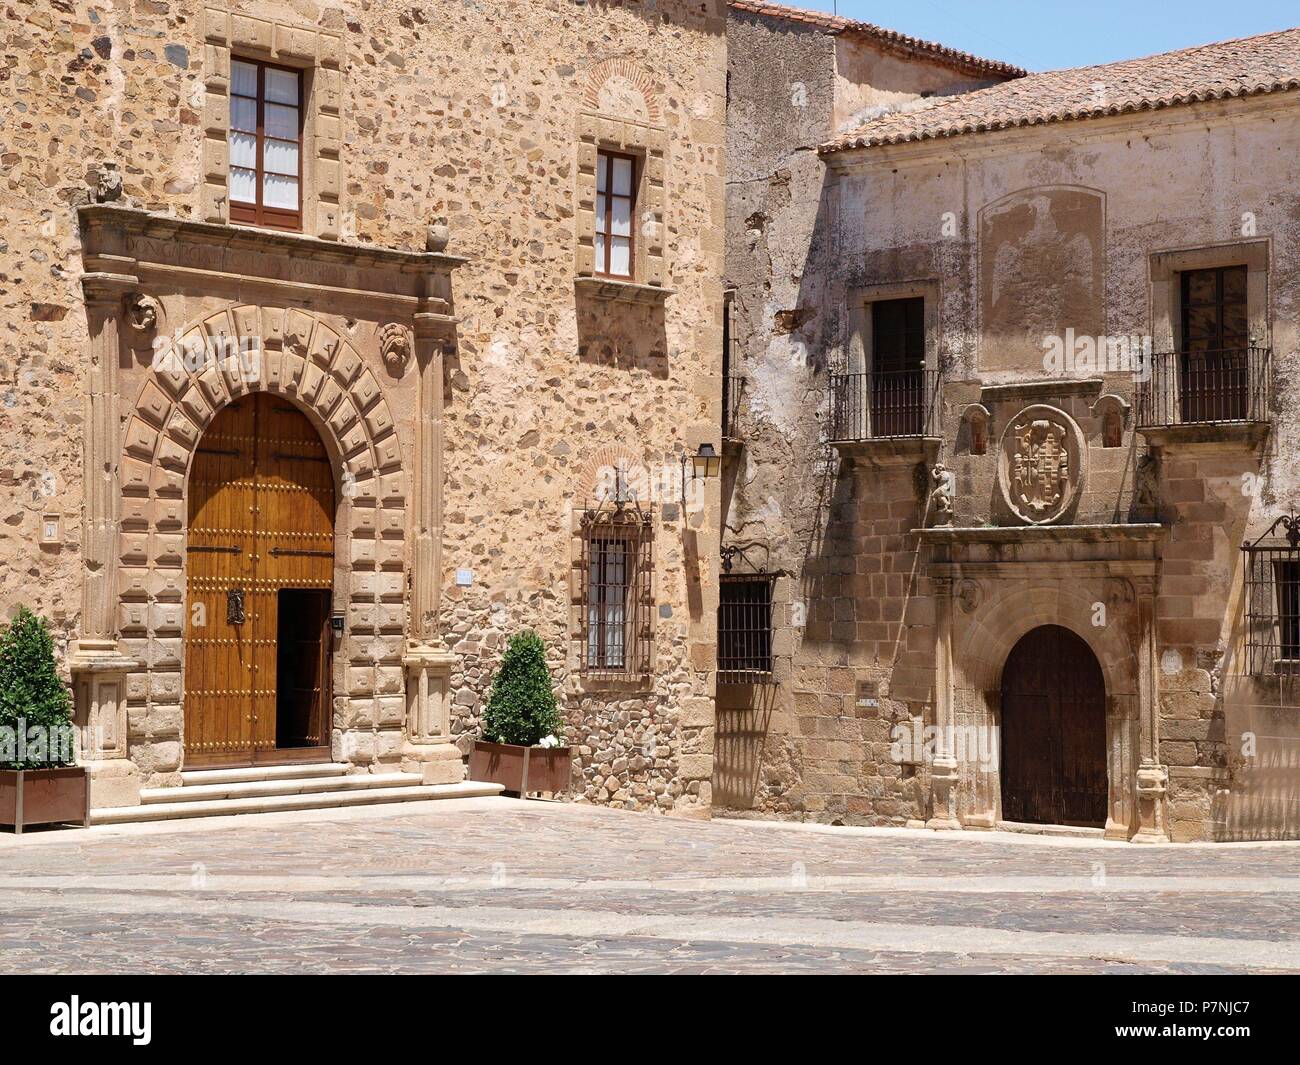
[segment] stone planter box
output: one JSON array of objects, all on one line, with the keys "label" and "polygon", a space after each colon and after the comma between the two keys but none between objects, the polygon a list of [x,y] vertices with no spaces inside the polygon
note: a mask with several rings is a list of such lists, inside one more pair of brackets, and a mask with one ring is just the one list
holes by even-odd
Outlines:
[{"label": "stone planter box", "polygon": [[16,834],[21,834],[25,826],[43,824],[71,823],[86,827],[89,822],[89,785],[87,771],[83,766],[32,770],[0,770],[0,826],[13,828]]},{"label": "stone planter box", "polygon": [[471,780],[501,784],[507,793],[521,796],[530,791],[542,791],[556,794],[569,790],[572,761],[571,748],[567,746],[544,748],[476,741],[470,757],[469,774]]}]

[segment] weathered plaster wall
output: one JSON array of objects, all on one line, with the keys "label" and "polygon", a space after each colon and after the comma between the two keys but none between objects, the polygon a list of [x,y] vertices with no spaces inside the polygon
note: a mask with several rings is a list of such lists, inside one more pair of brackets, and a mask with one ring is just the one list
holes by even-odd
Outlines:
[{"label": "weathered plaster wall", "polygon": [[[1159,664],[1161,760],[1170,767],[1169,825],[1174,839],[1294,835],[1300,725],[1254,690],[1225,698],[1237,633],[1241,543],[1300,501],[1296,472],[1296,296],[1300,273],[1300,200],[1297,196],[1295,96],[1287,96],[880,149],[834,158],[836,171],[822,179],[819,219],[834,255],[808,261],[800,288],[820,310],[806,321],[807,363],[780,372],[786,397],[821,397],[826,366],[852,366],[854,351],[847,305],[908,283],[935,287],[939,356],[946,362],[940,459],[956,472],[956,525],[971,527],[1011,522],[996,486],[997,444],[1009,419],[1030,402],[1047,402],[1071,412],[1088,442],[1089,480],[1071,519],[1075,523],[1150,520],[1136,497],[1137,460],[1148,444],[1134,429],[1132,374],[1085,366],[1060,375],[1045,367],[1043,339],[1049,334],[1153,335],[1156,351],[1173,348],[1172,332],[1160,309],[1154,252],[1229,245],[1224,262],[1245,261],[1247,245],[1267,241],[1267,294],[1252,299],[1251,319],[1262,345],[1271,345],[1278,388],[1271,436],[1262,451],[1166,447],[1159,457],[1160,519],[1170,524],[1157,584],[1155,657]],[[833,501],[792,537],[810,483],[832,501],[861,493],[863,511],[881,512],[895,496],[893,471],[865,475],[827,467],[824,425],[812,447],[770,441],[761,410],[755,414],[728,516],[728,536],[827,544],[836,516]],[[804,786],[824,765],[810,758],[754,799],[763,809],[805,811]],[[978,402],[991,412],[987,453],[973,455],[962,413]],[[841,579],[878,546],[850,540],[828,566]],[[859,652],[849,620],[869,620],[845,607],[840,629],[830,628],[834,651],[851,658]],[[1269,750],[1252,765],[1233,755],[1242,732],[1268,736]],[[799,731],[852,727],[843,708],[828,705]],[[1125,411],[1120,447],[1102,447],[1105,410]],[[816,401],[784,410],[788,421],[816,425]],[[883,693],[922,690],[895,665]],[[898,820],[896,807],[870,802],[863,820]],[[883,551],[867,564],[886,571],[909,569],[898,557]],[[901,638],[905,646],[928,638],[923,623]],[[754,340],[746,357],[763,360],[763,341]],[[856,743],[857,757],[873,757],[865,736]],[[774,752],[770,764],[788,768],[792,759]],[[884,698],[881,712],[911,711]],[[1113,623],[1133,628],[1123,605]],[[919,492],[912,513],[918,525],[923,512]],[[819,611],[809,599],[809,632]],[[1062,388],[1061,377],[1087,379]]]},{"label": "weathered plaster wall", "polygon": [[887,681],[905,635],[903,617],[923,625],[929,605],[915,597],[914,557],[905,540],[927,491],[908,468],[843,473],[827,445],[827,366],[848,318],[839,276],[841,200],[815,147],[867,111],[917,105],[923,94],[941,95],[973,85],[969,77],[928,59],[899,57],[862,38],[829,36],[789,22],[733,13],[727,22],[730,89],[728,136],[727,284],[733,291],[733,374],[746,378],[738,412],[744,448],[730,455],[724,469],[725,540],[741,550],[739,568],[783,571],[778,587],[775,684],[763,690],[719,688],[717,800],[728,808],[794,817],[864,821],[923,817],[924,781],[919,774],[887,762],[891,721],[921,713],[929,678],[920,675],[908,693],[890,701]]},{"label": "weathered plaster wall", "polygon": [[[462,665],[454,676],[455,728],[466,738],[475,727],[504,638],[523,626],[535,626],[549,645],[580,762],[579,798],[666,809],[708,809],[712,747],[711,671],[717,547],[716,483],[702,512],[685,519],[666,498],[656,532],[657,672],[650,690],[623,697],[579,690],[570,675],[570,506],[582,497],[600,453],[621,448],[655,469],[716,435],[719,390],[726,48],[721,4],[662,0],[655,7],[546,0],[424,6],[385,1],[340,4],[271,2],[234,11],[337,33],[343,41],[339,199],[340,240],[423,250],[428,222],[448,218],[452,251],[472,260],[457,276],[458,350],[447,361],[444,630]],[[133,5],[15,0],[0,46],[0,428],[5,440],[0,546],[0,603],[30,602],[76,635],[79,594],[80,429],[86,326],[81,301],[74,205],[86,201],[104,158],[120,162],[128,204],[196,219],[202,210],[205,55],[201,4],[194,0],[143,0]],[[664,144],[662,244],[669,298],[657,309],[581,304],[574,292],[580,113],[601,96],[591,77],[611,58],[630,63],[655,101]],[[50,511],[63,516],[62,543],[40,547],[37,524]],[[473,569],[473,585],[458,589],[451,579],[457,569]]]}]

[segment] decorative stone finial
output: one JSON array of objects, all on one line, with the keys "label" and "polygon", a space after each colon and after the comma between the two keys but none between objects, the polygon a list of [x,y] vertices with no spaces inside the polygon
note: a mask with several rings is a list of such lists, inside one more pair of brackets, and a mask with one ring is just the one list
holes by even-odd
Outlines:
[{"label": "decorative stone finial", "polygon": [[448,245],[450,233],[449,226],[445,217],[440,217],[427,227],[426,234],[426,248],[427,252],[442,253]]}]

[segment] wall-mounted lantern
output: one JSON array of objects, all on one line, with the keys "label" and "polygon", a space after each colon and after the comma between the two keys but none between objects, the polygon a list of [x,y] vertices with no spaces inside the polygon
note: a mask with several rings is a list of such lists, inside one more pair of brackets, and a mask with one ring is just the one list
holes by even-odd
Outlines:
[{"label": "wall-mounted lantern", "polygon": [[710,442],[703,442],[695,455],[682,454],[681,467],[682,474],[681,489],[682,505],[686,505],[686,470],[688,461],[692,466],[691,480],[712,478],[719,475],[721,466],[721,457]]}]

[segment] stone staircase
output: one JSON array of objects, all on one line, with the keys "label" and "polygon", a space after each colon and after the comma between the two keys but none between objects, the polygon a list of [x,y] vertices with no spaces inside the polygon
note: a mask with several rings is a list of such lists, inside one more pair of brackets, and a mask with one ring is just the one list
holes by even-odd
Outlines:
[{"label": "stone staircase", "polygon": [[496,784],[468,781],[455,784],[425,785],[420,775],[411,773],[349,774],[347,764],[326,763],[318,764],[190,771],[181,773],[182,787],[143,788],[139,806],[92,809],[89,823],[97,825],[272,812],[498,795],[503,788]]}]

